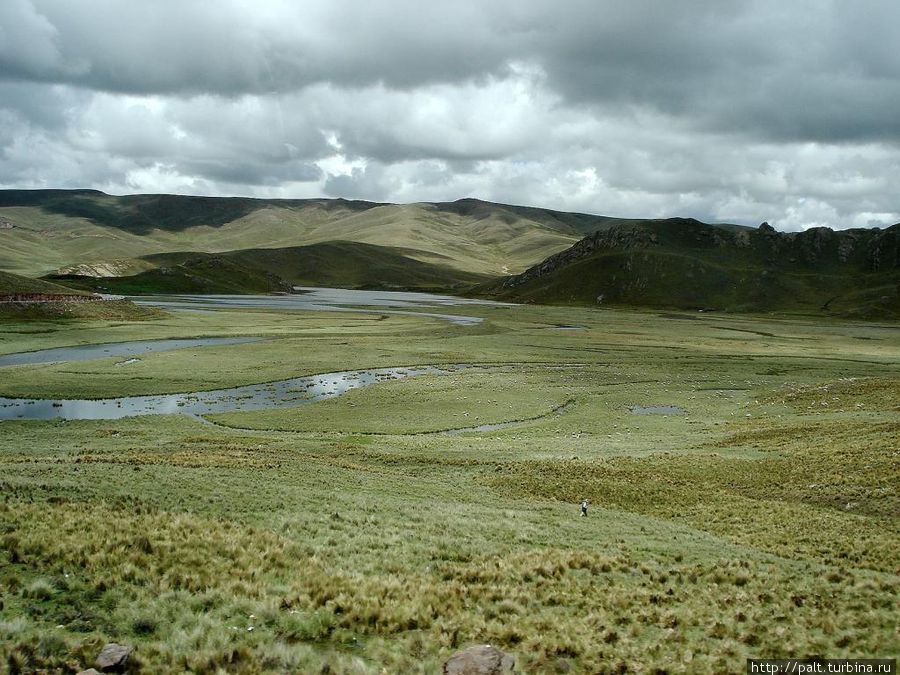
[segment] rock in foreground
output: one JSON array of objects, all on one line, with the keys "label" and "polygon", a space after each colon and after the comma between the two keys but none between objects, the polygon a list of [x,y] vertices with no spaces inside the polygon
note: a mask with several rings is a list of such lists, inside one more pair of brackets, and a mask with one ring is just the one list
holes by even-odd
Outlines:
[{"label": "rock in foreground", "polygon": [[129,657],[133,651],[133,647],[110,643],[104,646],[96,660],[95,665],[101,672],[121,672],[125,670],[127,663]]},{"label": "rock in foreground", "polygon": [[443,675],[504,675],[513,673],[515,661],[513,657],[490,645],[480,645],[470,647],[451,656],[443,666]]}]

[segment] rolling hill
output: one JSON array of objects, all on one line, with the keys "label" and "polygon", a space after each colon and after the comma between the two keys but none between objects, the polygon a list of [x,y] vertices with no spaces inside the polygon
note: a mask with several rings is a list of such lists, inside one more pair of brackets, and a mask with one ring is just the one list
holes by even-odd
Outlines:
[{"label": "rolling hill", "polygon": [[92,293],[40,279],[34,279],[0,271],[0,321],[20,322],[24,321],[47,322],[82,320],[110,320],[143,321],[165,317],[167,313],[151,307],[140,307],[127,300],[102,300]]},{"label": "rolling hill", "polygon": [[607,226],[616,219],[497,204],[468,199],[456,202],[397,205],[335,199],[273,200],[155,195],[113,196],[91,190],[0,190],[0,217],[14,226],[0,229],[0,268],[35,277],[57,271],[115,276],[147,271],[146,255],[187,251],[215,253],[255,248],[287,248],[336,241],[348,241],[398,249],[409,259],[443,265],[465,272],[492,275],[519,272],[549,255],[566,248],[587,233]]},{"label": "rolling hill", "polygon": [[123,295],[156,294],[244,294],[282,292],[291,292],[291,285],[277,275],[242,265],[217,254],[201,254],[193,253],[173,263],[156,266],[133,275],[105,277],[70,275],[51,275],[47,278],[86,290]]},{"label": "rolling hill", "polygon": [[215,254],[188,252],[153,254],[140,259],[148,268],[136,274],[101,278],[75,274],[53,275],[49,278],[86,289],[125,294],[162,293],[224,293],[228,294],[286,292],[294,286],[311,285],[357,288],[381,288],[435,290],[445,291],[486,281],[489,277],[455,269],[449,266],[423,262],[407,257],[403,250],[358,243],[337,241],[306,246],[272,249],[246,249]]},{"label": "rolling hill", "polygon": [[11,296],[26,295],[77,296],[87,296],[91,293],[42,279],[34,279],[0,270],[0,298]]},{"label": "rolling hill", "polygon": [[256,293],[288,290],[292,285],[325,285],[358,288],[392,288],[470,292],[516,301],[573,304],[602,304],[757,312],[782,311],[874,317],[899,317],[897,243],[899,225],[883,230],[834,231],[820,227],[800,233],[778,233],[766,224],[757,229],[724,223],[711,225],[691,219],[624,219],[491,203],[474,199],[400,205],[336,199],[281,200],[154,195],[114,196],[91,190],[0,190],[0,269],[30,276],[43,275],[85,289],[124,293]]},{"label": "rolling hill", "polygon": [[900,224],[885,229],[835,231],[819,227],[798,233],[779,233],[765,223],[758,229],[714,227],[695,220],[675,218],[617,226],[589,235],[567,250],[554,255],[521,274],[485,284],[478,291],[484,295],[506,300],[558,304],[608,304],[666,308],[761,312],[778,311],[837,314],[865,318],[900,317]]}]

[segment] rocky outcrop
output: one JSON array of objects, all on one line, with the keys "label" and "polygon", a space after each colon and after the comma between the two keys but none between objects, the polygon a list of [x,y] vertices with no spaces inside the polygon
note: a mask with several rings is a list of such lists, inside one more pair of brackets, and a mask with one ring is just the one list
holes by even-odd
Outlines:
[{"label": "rocky outcrop", "polygon": [[52,276],[57,277],[89,277],[98,278],[122,276],[139,272],[151,267],[150,265],[137,260],[120,259],[98,262],[73,264],[58,269]]},{"label": "rocky outcrop", "polygon": [[102,649],[95,662],[95,666],[102,672],[124,672],[128,664],[128,660],[134,649],[133,647],[122,645],[115,643],[108,643]]},{"label": "rocky outcrop", "polygon": [[443,675],[505,675],[514,673],[515,658],[490,645],[479,645],[470,647],[451,656],[443,666]]},{"label": "rocky outcrop", "polygon": [[812,271],[820,271],[826,267],[836,267],[847,272],[869,273],[900,269],[900,223],[886,229],[858,229],[839,231],[819,227],[796,233],[780,233],[764,221],[756,230],[748,228],[727,229],[690,219],[668,219],[613,227],[585,237],[570,248],[552,256],[522,273],[505,278],[500,287],[510,289],[549,274],[599,252],[632,253],[651,250],[682,255],[710,256],[753,266],[759,265],[773,270],[806,268]]},{"label": "rocky outcrop", "polygon": [[521,274],[509,277],[503,282],[503,287],[513,287],[552,272],[571,263],[588,256],[601,249],[614,249],[631,250],[648,247],[658,244],[658,237],[655,232],[642,226],[624,226],[597,232],[581,240],[568,249],[546,259],[537,265],[530,268]]}]

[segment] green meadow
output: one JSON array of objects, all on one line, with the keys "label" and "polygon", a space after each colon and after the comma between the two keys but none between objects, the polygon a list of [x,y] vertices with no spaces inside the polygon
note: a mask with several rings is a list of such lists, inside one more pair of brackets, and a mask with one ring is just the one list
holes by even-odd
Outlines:
[{"label": "green meadow", "polygon": [[[107,641],[135,646],[130,668],[141,673],[438,673],[449,655],[470,644],[491,643],[516,656],[519,673],[744,673],[746,657],[896,657],[900,545],[900,325],[797,318],[528,306],[459,306],[448,311],[485,317],[478,326],[458,326],[426,317],[363,313],[228,311],[167,313],[144,320],[0,321],[0,354],[80,344],[174,337],[257,335],[263,342],[151,353],[124,367],[119,358],[0,368],[0,396],[83,398],[205,390],[340,370],[419,365],[466,365],[449,373],[384,382],[296,408],[210,415],[203,421],[179,414],[100,421],[0,421],[0,671],[74,673],[90,666]],[[636,414],[633,406],[678,406],[682,413]],[[588,518],[579,517],[580,500],[590,500]]]}]

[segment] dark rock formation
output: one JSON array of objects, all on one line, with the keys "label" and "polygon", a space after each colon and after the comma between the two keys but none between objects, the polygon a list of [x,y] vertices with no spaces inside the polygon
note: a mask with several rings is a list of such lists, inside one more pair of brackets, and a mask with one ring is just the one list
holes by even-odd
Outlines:
[{"label": "dark rock formation", "polygon": [[731,250],[749,262],[762,263],[771,267],[804,267],[817,271],[823,266],[846,266],[846,271],[875,272],[900,268],[900,223],[884,230],[860,229],[837,231],[822,227],[794,233],[780,233],[765,222],[757,229],[728,230],[689,219],[674,218],[663,221],[651,221],[599,231],[582,239],[570,248],[548,258],[518,275],[503,279],[502,288],[513,288],[551,273],[572,263],[600,252],[632,253],[647,250],[685,254]]}]

